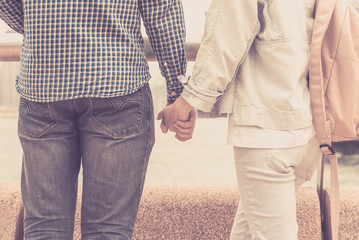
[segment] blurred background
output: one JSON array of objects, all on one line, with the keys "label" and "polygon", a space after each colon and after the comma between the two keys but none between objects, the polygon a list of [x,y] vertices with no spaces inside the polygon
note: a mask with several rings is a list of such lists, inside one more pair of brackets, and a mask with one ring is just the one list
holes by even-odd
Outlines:
[{"label": "blurred background", "polygon": [[[151,156],[146,179],[146,184],[159,184],[170,185],[174,184],[199,185],[236,185],[232,148],[226,144],[227,118],[217,119],[198,119],[193,139],[183,143],[175,139],[172,133],[163,134],[159,128],[160,121],[156,121],[156,142]],[[19,62],[0,62],[0,182],[19,182],[22,157],[22,152],[17,135],[17,106],[19,97],[15,90],[15,81],[19,68]],[[345,143],[336,147],[340,150],[339,157],[339,178],[342,186],[359,186],[359,143]],[[187,42],[200,42],[202,36],[205,14],[210,2],[209,0],[183,0],[186,21],[187,37]],[[165,80],[160,74],[157,62],[150,62],[150,67],[152,78],[150,82],[154,100],[155,116],[162,109],[166,102]],[[21,45],[22,36],[9,29],[0,19],[0,46]],[[325,164],[325,183],[329,184],[330,172],[328,163]],[[193,63],[189,61],[187,72],[190,76]],[[315,186],[316,179],[315,175],[309,185]]]}]

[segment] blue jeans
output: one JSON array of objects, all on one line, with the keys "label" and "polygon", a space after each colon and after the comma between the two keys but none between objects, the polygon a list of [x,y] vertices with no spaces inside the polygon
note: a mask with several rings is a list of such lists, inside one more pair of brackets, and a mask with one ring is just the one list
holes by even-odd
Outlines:
[{"label": "blue jeans", "polygon": [[133,94],[112,98],[87,98],[47,103],[32,102],[21,98],[19,110],[19,136],[24,153],[23,160],[21,188],[25,211],[24,222],[25,239],[72,239],[76,204],[78,177],[81,161],[83,168],[83,186],[81,218],[82,239],[121,239],[131,239],[140,199],[142,193],[149,156],[154,143],[154,126],[153,107],[150,89],[148,84]]}]

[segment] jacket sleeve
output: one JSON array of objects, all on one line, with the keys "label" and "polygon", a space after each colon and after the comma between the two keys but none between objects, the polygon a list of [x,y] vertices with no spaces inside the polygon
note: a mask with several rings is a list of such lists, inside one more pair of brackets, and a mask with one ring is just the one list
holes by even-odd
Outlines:
[{"label": "jacket sleeve", "polygon": [[351,5],[353,6],[355,10],[359,13],[359,0],[350,0]]},{"label": "jacket sleeve", "polygon": [[152,47],[152,49],[158,61],[162,76],[165,77],[167,84],[167,102],[174,102],[180,95],[183,89],[183,87],[179,79],[180,75],[185,75],[187,64],[186,55],[184,46],[185,42],[185,27],[182,0],[139,0],[139,6],[144,25]]},{"label": "jacket sleeve", "polygon": [[255,37],[259,31],[258,10],[257,1],[249,0],[213,0],[206,15],[205,30],[193,69],[192,75],[186,84],[184,82],[185,88],[181,96],[193,106],[198,109],[207,112],[211,110],[216,102],[224,93],[233,81],[239,69],[241,63],[245,57]]},{"label": "jacket sleeve", "polygon": [[22,2],[21,0],[0,0],[0,18],[6,23],[13,29],[17,32],[21,34],[25,33],[24,32],[24,23],[23,25],[24,20]]}]

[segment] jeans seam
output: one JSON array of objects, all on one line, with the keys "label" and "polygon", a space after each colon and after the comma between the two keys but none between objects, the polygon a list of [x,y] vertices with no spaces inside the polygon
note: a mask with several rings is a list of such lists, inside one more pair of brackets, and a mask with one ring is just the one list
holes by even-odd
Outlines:
[{"label": "jeans seam", "polygon": [[49,115],[51,119],[52,120],[56,122],[56,120],[54,120],[50,106],[50,103],[47,103],[47,107],[48,109]]},{"label": "jeans seam", "polygon": [[[148,165],[149,158],[150,153],[149,150],[152,149],[154,143],[154,139],[153,132],[154,131],[153,127],[153,123],[150,123],[154,120],[151,120],[152,118],[153,106],[150,106],[151,109],[152,107],[152,111],[150,108],[149,110],[147,122],[147,126],[150,128],[148,132],[148,137],[147,146],[145,154],[145,158],[147,162],[146,165]],[[141,181],[141,189],[143,188],[145,175],[146,173],[145,165],[144,164],[142,173],[143,177],[143,181]],[[144,97],[142,93],[142,106],[143,110],[141,111],[144,111]],[[149,89],[146,89],[149,99],[150,97],[150,93]],[[143,90],[143,88],[148,87],[148,85],[140,89]],[[152,104],[151,102],[150,104]],[[144,115],[143,113],[142,115]],[[151,146],[152,144],[152,148]]]},{"label": "jeans seam", "polygon": [[74,108],[77,113],[78,115],[79,113],[79,111],[77,106],[76,101],[75,99],[72,99],[72,101]]},{"label": "jeans seam", "polygon": [[[150,120],[152,119],[152,114],[153,110],[150,109],[149,114],[147,121],[147,126],[151,127],[150,128],[150,131],[148,131],[149,133],[148,132],[149,137],[148,141],[145,155],[147,163],[148,165],[149,157],[149,151],[150,147],[152,149],[154,142],[154,138],[153,133],[154,129],[153,128],[153,124],[150,123],[154,120]],[[142,106],[143,110],[141,111],[144,111],[144,98],[142,94]],[[150,93],[149,89],[146,89],[148,94],[148,97],[150,97]],[[143,174],[146,174],[146,169],[143,169]],[[142,87],[141,91],[143,89]],[[143,183],[140,184],[143,185]],[[149,107],[152,108],[154,107]],[[152,104],[151,102],[150,104]],[[143,177],[145,177],[144,175]],[[148,85],[147,86],[148,88]],[[152,144],[152,147],[151,146]]]}]

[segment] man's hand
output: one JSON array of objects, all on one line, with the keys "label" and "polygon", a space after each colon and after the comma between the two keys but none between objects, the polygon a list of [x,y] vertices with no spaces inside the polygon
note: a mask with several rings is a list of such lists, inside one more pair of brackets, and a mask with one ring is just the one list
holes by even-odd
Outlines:
[{"label": "man's hand", "polygon": [[183,141],[188,140],[192,138],[194,128],[197,114],[196,109],[188,103],[180,96],[174,103],[167,106],[158,114],[157,119],[161,120],[161,129],[163,133],[167,133],[168,130],[176,132],[175,136],[178,140]]}]

